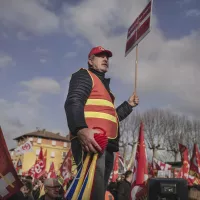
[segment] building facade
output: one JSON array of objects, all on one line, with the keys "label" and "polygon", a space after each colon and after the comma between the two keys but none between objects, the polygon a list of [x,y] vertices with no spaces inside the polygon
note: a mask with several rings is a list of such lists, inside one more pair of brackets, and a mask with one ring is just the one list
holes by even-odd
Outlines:
[{"label": "building facade", "polygon": [[48,173],[51,163],[54,162],[55,170],[58,171],[60,167],[63,162],[66,155],[70,148],[70,144],[71,144],[68,136],[66,137],[61,136],[59,133],[54,133],[44,130],[39,130],[29,133],[20,136],[14,139],[17,143],[17,147],[18,147],[24,143],[29,140],[32,144],[32,147],[33,151],[25,153],[26,154],[20,155],[16,155],[14,149],[10,150],[11,157],[13,161],[13,162],[15,166],[20,158],[22,165],[21,171],[20,169],[20,174],[23,173],[27,172],[34,164],[40,152],[40,148],[42,147],[44,155],[46,151],[46,170]]}]

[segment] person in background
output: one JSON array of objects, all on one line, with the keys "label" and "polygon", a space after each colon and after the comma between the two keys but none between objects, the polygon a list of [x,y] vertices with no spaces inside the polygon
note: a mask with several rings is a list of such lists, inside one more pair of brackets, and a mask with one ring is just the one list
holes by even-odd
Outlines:
[{"label": "person in background", "polygon": [[24,183],[24,185],[21,189],[22,192],[26,200],[34,200],[32,193],[33,187],[32,182],[28,180],[27,179]]},{"label": "person in background", "polygon": [[33,192],[32,193],[35,200],[38,200],[40,196],[41,186],[42,188],[42,182],[40,180],[36,180],[34,181]]},{"label": "person in background", "polygon": [[117,182],[110,182],[107,188],[107,192],[108,190],[113,196],[115,200],[117,200],[117,185],[118,187]]},{"label": "person in background", "polygon": [[8,200],[26,200],[26,199],[23,194],[22,191],[20,191],[16,193],[12,195],[12,196],[7,199]]},{"label": "person in background", "polygon": [[128,171],[130,170],[126,171],[124,180],[122,181],[121,182],[118,187],[118,189],[117,200],[129,200],[130,198],[131,187],[131,183],[133,176],[133,175],[132,171]]},{"label": "person in background", "polygon": [[61,200],[63,199],[60,194],[60,190],[61,186],[59,182],[58,183],[58,179],[54,178],[48,178],[44,180],[44,188],[45,194],[42,196],[41,196],[39,200]]}]

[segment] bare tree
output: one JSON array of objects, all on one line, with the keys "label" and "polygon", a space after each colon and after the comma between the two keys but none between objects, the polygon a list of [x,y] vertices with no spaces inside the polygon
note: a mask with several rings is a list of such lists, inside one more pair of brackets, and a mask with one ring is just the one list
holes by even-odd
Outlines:
[{"label": "bare tree", "polygon": [[179,152],[179,148],[178,144],[181,143],[183,144],[184,136],[184,127],[187,120],[184,116],[180,116],[171,112],[169,112],[168,119],[168,130],[166,137],[166,142],[165,144],[168,152],[172,152],[171,153],[173,156],[175,161],[179,160],[178,159]]},{"label": "bare tree", "polygon": [[[138,111],[134,111],[124,120],[121,122],[120,123],[120,139],[119,143],[120,147],[120,151],[124,159],[125,163],[125,167],[132,165],[134,154],[134,149],[137,138],[138,129],[139,127],[141,118],[139,113]],[[129,155],[129,151],[131,152]]]},{"label": "bare tree", "polygon": [[193,143],[195,143],[200,144],[200,121],[198,120],[192,120],[192,138],[191,138]]},{"label": "bare tree", "polygon": [[153,151],[153,156],[156,157],[157,151],[166,149],[174,158],[175,161],[178,161],[179,155],[179,143],[180,143],[188,147],[190,153],[191,155],[194,143],[200,144],[200,121],[195,119],[190,119],[186,116],[175,113],[169,110],[157,109],[150,109],[143,113],[134,112],[127,118],[120,123],[120,130],[121,134],[120,141],[120,150],[121,152],[127,167],[132,167],[135,151],[134,151],[138,136],[140,122],[142,121],[144,122],[145,140],[148,148]]},{"label": "bare tree", "polygon": [[142,115],[142,118],[144,122],[144,126],[146,139],[145,138],[148,148],[152,150],[153,150],[153,156],[157,156],[156,155],[157,150],[164,150],[163,145],[166,132],[165,121],[165,114],[164,110],[156,109],[153,109],[149,110]]}]

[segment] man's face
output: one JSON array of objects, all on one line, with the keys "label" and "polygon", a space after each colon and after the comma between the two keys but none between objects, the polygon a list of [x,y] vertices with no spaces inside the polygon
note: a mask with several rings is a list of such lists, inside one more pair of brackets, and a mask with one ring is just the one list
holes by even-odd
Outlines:
[{"label": "man's face", "polygon": [[105,53],[102,53],[95,55],[90,59],[88,61],[92,67],[96,70],[100,72],[102,72],[106,73],[108,71],[109,65],[109,58],[107,54]]},{"label": "man's face", "polygon": [[42,186],[42,183],[39,179],[38,184],[38,186]]},{"label": "man's face", "polygon": [[28,195],[30,191],[27,187],[28,186],[23,186],[23,188],[21,190],[25,197],[26,196]]},{"label": "man's face", "polygon": [[55,185],[57,186],[48,186],[44,187],[46,188],[45,196],[46,195],[53,199],[59,197],[59,191],[61,186],[59,185]]}]

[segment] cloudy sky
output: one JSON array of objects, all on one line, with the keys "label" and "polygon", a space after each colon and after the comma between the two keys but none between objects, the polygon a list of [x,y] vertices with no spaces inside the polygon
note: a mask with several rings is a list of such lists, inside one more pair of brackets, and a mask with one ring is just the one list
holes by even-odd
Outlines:
[{"label": "cloudy sky", "polygon": [[[60,132],[64,135],[68,134],[68,129],[64,109],[64,104],[67,94],[70,75],[82,67],[87,67],[87,54],[93,46],[101,45],[111,50],[114,55],[110,62],[110,71],[107,76],[112,78],[111,87],[116,96],[117,105],[128,98],[134,90],[134,69],[135,49],[126,57],[124,57],[127,30],[137,16],[146,5],[147,0],[79,0],[0,0],[0,123],[6,138],[9,148],[14,147],[13,137],[32,131],[37,128]],[[177,112],[196,117],[200,117],[200,32],[200,0],[154,0],[152,23],[151,31],[139,46],[138,93],[140,100],[139,110],[143,111],[150,108],[170,108]]]}]

